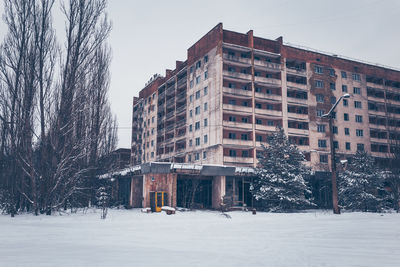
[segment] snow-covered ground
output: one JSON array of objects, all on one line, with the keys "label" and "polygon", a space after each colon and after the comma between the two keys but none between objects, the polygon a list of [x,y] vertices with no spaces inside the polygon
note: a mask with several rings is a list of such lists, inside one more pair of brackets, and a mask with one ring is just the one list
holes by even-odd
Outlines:
[{"label": "snow-covered ground", "polygon": [[179,212],[169,216],[164,213],[146,214],[136,210],[110,210],[106,220],[100,220],[100,211],[90,210],[86,213],[46,216],[20,215],[14,218],[0,215],[0,266],[208,266],[375,266],[400,266],[400,214],[345,213],[337,217],[329,212],[314,212],[291,214],[274,214],[258,212],[256,216],[248,212],[230,212],[231,219],[225,218],[217,212],[209,211]]}]

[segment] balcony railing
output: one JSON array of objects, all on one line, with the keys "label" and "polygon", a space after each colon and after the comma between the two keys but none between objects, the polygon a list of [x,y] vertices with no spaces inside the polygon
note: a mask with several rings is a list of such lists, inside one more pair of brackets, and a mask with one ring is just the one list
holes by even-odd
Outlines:
[{"label": "balcony railing", "polygon": [[297,75],[306,76],[306,74],[307,74],[305,69],[295,68],[290,68],[286,67],[287,74],[288,73]]},{"label": "balcony railing", "polygon": [[166,116],[166,118],[172,118],[170,117],[174,116],[175,111],[174,110],[169,112],[168,112]]},{"label": "balcony railing", "polygon": [[235,89],[236,88],[223,87],[223,92],[226,93],[234,95],[241,95],[250,97],[252,96],[252,92],[251,90]]},{"label": "balcony railing", "polygon": [[253,158],[247,157],[236,157],[224,156],[224,162],[233,163],[251,164],[253,164]]},{"label": "balcony railing", "polygon": [[255,82],[260,82],[266,84],[268,84],[276,86],[281,86],[281,80],[273,78],[268,78],[259,76],[255,76]]},{"label": "balcony railing", "polygon": [[253,126],[252,127],[252,123],[233,122],[231,121],[223,121],[223,126],[228,127],[235,128],[239,128],[249,130],[251,130]]},{"label": "balcony railing", "polygon": [[223,140],[223,144],[230,145],[240,146],[247,147],[251,147],[253,146],[253,142],[252,140],[248,140],[234,139],[224,138]]},{"label": "balcony railing", "polygon": [[178,107],[176,111],[177,115],[178,114],[186,110],[186,105],[184,105],[179,107]]},{"label": "balcony railing", "polygon": [[280,64],[264,61],[258,60],[254,60],[254,64],[258,66],[259,66],[275,71],[279,71],[281,70],[281,66]]},{"label": "balcony railing", "polygon": [[251,80],[251,75],[249,74],[247,74],[235,72],[224,70],[223,73],[224,76],[226,76],[242,79],[247,80]]},{"label": "balcony railing", "polygon": [[231,55],[224,53],[223,55],[223,59],[225,59],[232,62],[238,62],[246,64],[251,64],[251,59],[249,58],[238,57],[238,56]]},{"label": "balcony railing", "polygon": [[252,108],[251,107],[235,105],[227,104],[223,104],[223,109],[225,110],[229,110],[233,111],[242,112],[250,113],[252,112]]},{"label": "balcony railing", "polygon": [[255,113],[258,114],[265,115],[278,116],[282,116],[282,111],[275,110],[263,109],[255,108]]},{"label": "balcony railing", "polygon": [[256,99],[258,98],[274,100],[281,101],[282,99],[283,98],[279,95],[272,94],[268,94],[257,92],[255,94]]}]

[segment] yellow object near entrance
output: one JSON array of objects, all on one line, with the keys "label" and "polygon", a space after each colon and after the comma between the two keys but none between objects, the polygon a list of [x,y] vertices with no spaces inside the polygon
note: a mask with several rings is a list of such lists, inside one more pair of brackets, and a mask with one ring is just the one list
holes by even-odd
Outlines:
[{"label": "yellow object near entrance", "polygon": [[164,206],[168,206],[168,203],[167,192],[161,191],[157,192],[150,192],[150,205],[152,212],[161,212],[161,208]]}]

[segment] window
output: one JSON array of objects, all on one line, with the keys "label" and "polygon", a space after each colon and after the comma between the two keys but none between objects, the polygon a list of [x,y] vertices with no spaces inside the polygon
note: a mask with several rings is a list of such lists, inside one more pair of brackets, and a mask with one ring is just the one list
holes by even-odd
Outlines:
[{"label": "window", "polygon": [[242,157],[249,157],[249,151],[248,150],[244,150],[243,152],[242,150]]},{"label": "window", "polygon": [[344,131],[345,135],[350,135],[350,133],[349,128],[344,128]]},{"label": "window", "polygon": [[154,123],[155,119],[154,115],[152,118],[152,123]]},{"label": "window", "polygon": [[318,140],[318,147],[322,148],[326,148],[327,147],[327,143],[326,140],[320,140],[322,139]]},{"label": "window", "polygon": [[200,145],[200,137],[197,137],[195,140],[195,145],[198,146]]},{"label": "window", "polygon": [[190,117],[194,116],[193,115],[193,111],[192,113],[193,110],[190,110],[189,113]]},{"label": "window", "polygon": [[243,101],[242,103],[242,107],[243,106],[247,107],[248,106],[248,102],[247,101]]},{"label": "window", "polygon": [[204,63],[208,63],[208,55],[207,55],[205,56],[204,57]]},{"label": "window", "polygon": [[323,110],[317,110],[317,117],[323,117],[321,116],[325,114],[325,111]]},{"label": "window", "polygon": [[228,135],[229,139],[236,139],[236,134],[234,133],[229,133]]},{"label": "window", "polygon": [[331,115],[333,119],[336,119],[336,112],[332,112]]},{"label": "window", "polygon": [[190,95],[189,100],[191,104],[193,101],[193,95],[194,94]]},{"label": "window", "polygon": [[346,142],[345,145],[346,150],[351,150],[351,143],[350,142]]},{"label": "window", "polygon": [[193,88],[194,84],[194,81],[192,80],[190,80],[190,88]]},{"label": "window", "polygon": [[208,87],[204,87],[204,88],[203,92],[204,96],[208,94]]},{"label": "window", "polygon": [[343,99],[343,106],[347,107],[348,105],[348,100],[347,99]]},{"label": "window", "polygon": [[151,129],[151,134],[154,135],[154,128]]},{"label": "window", "polygon": [[262,136],[260,135],[256,135],[256,141],[261,142],[262,142]]},{"label": "window", "polygon": [[259,87],[256,87],[255,90],[255,92],[261,93],[262,91],[263,90]]},{"label": "window", "polygon": [[347,79],[347,73],[345,71],[341,71],[341,76],[343,79]]},{"label": "window", "polygon": [[241,134],[241,140],[248,140],[248,134]]},{"label": "window", "polygon": [[204,103],[204,111],[207,111],[208,109],[208,103]]},{"label": "window", "polygon": [[324,103],[324,95],[320,94],[317,94],[316,97],[316,101],[320,103]]},{"label": "window", "polygon": [[188,161],[191,162],[191,155],[188,155]]},{"label": "window", "polygon": [[320,66],[315,66],[315,73],[322,74],[323,74],[323,68]]},{"label": "window", "polygon": [[236,117],[234,116],[229,116],[229,121],[235,122],[236,121]]},{"label": "window", "polygon": [[324,84],[323,81],[317,80],[315,80],[315,86],[318,88],[324,88]]},{"label": "window", "polygon": [[333,77],[335,76],[335,70],[331,68],[329,70],[329,75]]},{"label": "window", "polygon": [[328,163],[328,155],[320,155],[320,163]]},{"label": "window", "polygon": [[354,101],[354,104],[355,108],[362,108],[362,102],[360,101]]},{"label": "window", "polygon": [[270,120],[268,120],[267,123],[268,126],[274,126],[274,121]]},{"label": "window", "polygon": [[332,129],[332,130],[334,134],[338,134],[338,127],[337,126],[333,126]]},{"label": "window", "polygon": [[336,90],[336,88],[335,83],[330,83],[330,89],[332,90]]},{"label": "window", "polygon": [[190,124],[189,127],[189,132],[192,132],[192,124]]},{"label": "window", "polygon": [[151,147],[154,147],[154,140],[151,140]]},{"label": "window", "polygon": [[349,121],[349,117],[348,113],[344,113],[344,121]]},{"label": "window", "polygon": [[233,83],[229,83],[228,86],[228,88],[235,88],[235,84]]},{"label": "window", "polygon": [[205,151],[203,151],[203,159],[206,159],[207,157],[207,152]]},{"label": "window", "polygon": [[317,131],[323,133],[324,133],[326,129],[326,125],[320,124],[322,125],[317,125]]},{"label": "window", "polygon": [[200,122],[196,122],[195,125],[195,130],[199,130],[200,128]]},{"label": "window", "polygon": [[356,129],[356,136],[361,137],[363,136],[363,130],[361,129]]},{"label": "window", "polygon": [[192,139],[190,139],[189,141],[189,145],[191,148],[192,144]]},{"label": "window", "polygon": [[201,66],[201,61],[197,61],[199,62],[196,62],[196,69],[199,69]]},{"label": "window", "polygon": [[362,144],[358,143],[357,146],[357,151],[364,151],[364,144]]},{"label": "window", "polygon": [[353,89],[353,93],[356,94],[361,94],[361,88],[358,87],[354,87]]},{"label": "window", "polygon": [[355,121],[359,123],[362,123],[363,122],[363,118],[362,115],[355,115]]},{"label": "window", "polygon": [[244,123],[248,123],[248,118],[246,117],[242,117],[242,122]]},{"label": "window", "polygon": [[208,141],[208,135],[204,135],[203,140],[205,145]]},{"label": "window", "polygon": [[267,110],[274,110],[274,106],[271,104],[267,104],[266,108],[267,106]]},{"label": "window", "polygon": [[361,81],[361,79],[360,74],[356,73],[353,73],[352,76],[353,80],[356,81]]},{"label": "window", "polygon": [[199,115],[200,113],[200,106],[197,106],[195,109],[195,115]]},{"label": "window", "polygon": [[236,150],[229,150],[229,156],[234,157],[236,157]]},{"label": "window", "polygon": [[191,66],[190,69],[190,73],[193,73],[193,66]]},{"label": "window", "polygon": [[342,92],[348,92],[348,90],[347,85],[342,85]]},{"label": "window", "polygon": [[236,105],[236,100],[232,99],[231,99],[227,102],[231,105]]},{"label": "window", "polygon": [[196,91],[196,99],[199,99],[200,98],[200,94],[201,94],[200,90],[198,91]]},{"label": "window", "polygon": [[208,120],[206,117],[204,120],[204,127],[207,127],[208,125]]},{"label": "window", "polygon": [[331,104],[335,104],[336,102],[336,97],[333,96],[330,98],[331,102],[330,100]]},{"label": "window", "polygon": [[256,119],[256,124],[262,124],[262,120],[260,119]]},{"label": "window", "polygon": [[259,103],[256,103],[255,106],[256,108],[261,109],[262,107],[263,106]]},{"label": "window", "polygon": [[339,147],[338,141],[333,141],[333,145],[334,149],[338,149]]},{"label": "window", "polygon": [[207,80],[208,78],[208,71],[205,71],[204,74],[204,79]]},{"label": "window", "polygon": [[199,153],[195,153],[195,160],[199,160],[199,156],[200,157]]}]

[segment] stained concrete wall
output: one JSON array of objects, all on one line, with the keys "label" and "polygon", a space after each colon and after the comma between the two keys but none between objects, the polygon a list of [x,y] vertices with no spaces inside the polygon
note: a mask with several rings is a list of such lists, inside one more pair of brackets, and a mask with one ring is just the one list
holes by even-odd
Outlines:
[{"label": "stained concrete wall", "polygon": [[220,208],[221,202],[222,204],[222,199],[225,194],[225,189],[226,185],[225,184],[226,180],[226,176],[216,176],[213,178],[212,187],[212,206],[215,210],[216,209]]},{"label": "stained concrete wall", "polygon": [[176,196],[177,178],[177,174],[173,173],[166,174],[143,174],[143,207],[150,207],[150,192],[155,191],[164,191],[168,193],[168,205],[176,208]]}]

